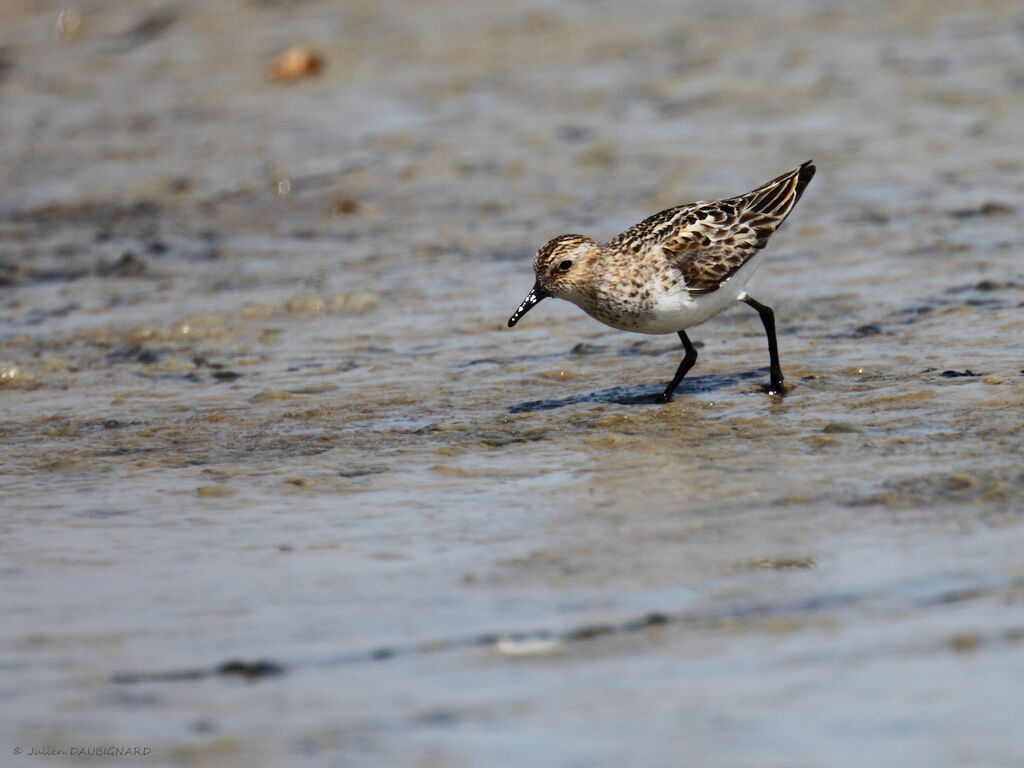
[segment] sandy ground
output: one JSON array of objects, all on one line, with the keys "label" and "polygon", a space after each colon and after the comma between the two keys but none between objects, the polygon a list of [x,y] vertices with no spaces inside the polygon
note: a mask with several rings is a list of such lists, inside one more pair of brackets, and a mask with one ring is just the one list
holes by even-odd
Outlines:
[{"label": "sandy ground", "polygon": [[[1024,8],[1017,2],[543,3],[240,1],[46,4],[8,0],[0,11],[0,480],[4,560],[0,750],[6,764],[553,766],[1024,766],[1024,561],[1024,334],[1020,333],[1024,274]],[[512,331],[504,323],[531,285],[534,249],[562,231],[607,238],[661,207],[741,193],[811,157],[820,169],[797,210],[773,240],[749,292],[775,308],[788,396],[766,397],[767,353],[758,316],[742,305],[692,331],[701,358],[668,407],[651,403],[682,358],[678,340],[613,332],[566,303],[543,302]],[[291,80],[272,76],[275,58],[293,44],[309,45],[323,66]]]}]

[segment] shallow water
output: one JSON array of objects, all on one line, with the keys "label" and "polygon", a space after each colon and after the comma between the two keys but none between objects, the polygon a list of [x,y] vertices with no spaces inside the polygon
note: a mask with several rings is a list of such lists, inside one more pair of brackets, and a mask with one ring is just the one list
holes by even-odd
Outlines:
[{"label": "shallow water", "polygon": [[[56,10],[9,2],[0,34],[0,403],[4,557],[2,746],[36,765],[65,765],[72,755],[29,756],[29,750],[148,746],[147,764],[188,765],[858,765],[1021,766],[1024,502],[1021,161],[1024,14],[1016,3],[791,4],[675,3],[546,5],[258,3],[88,4]],[[667,205],[740,193],[813,156],[820,170],[785,228],[774,237],[750,293],[775,308],[788,397],[766,397],[767,353],[758,316],[742,305],[692,331],[701,356],[670,406],[651,403],[682,358],[678,340],[616,333],[564,303],[545,301],[511,331],[504,323],[530,287],[532,251],[558,232],[581,231],[603,239]],[[327,63],[321,75],[284,83],[267,79],[273,57],[297,41],[315,46]]]}]

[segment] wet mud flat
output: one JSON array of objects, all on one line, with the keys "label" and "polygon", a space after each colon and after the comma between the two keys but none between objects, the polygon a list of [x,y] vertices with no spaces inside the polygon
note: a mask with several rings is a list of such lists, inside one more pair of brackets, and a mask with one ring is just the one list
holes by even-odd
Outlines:
[{"label": "wet mud flat", "polygon": [[[594,4],[509,6],[231,2],[80,7],[70,16],[15,3],[0,38],[0,459],[5,555],[3,749],[114,745],[150,747],[152,764],[649,765],[1015,765],[1024,749],[1020,728],[1024,581],[1024,444],[1024,163],[1011,152],[1024,120],[1019,52],[1024,18],[1015,4],[816,5],[644,4],[644,14]],[[758,316],[742,305],[691,331],[701,356],[669,406],[652,402],[683,355],[675,338],[619,334],[556,302],[544,302],[511,331],[504,324],[530,285],[533,249],[561,231],[607,238],[651,212],[679,202],[736,194],[812,156],[820,171],[786,226],[774,237],[750,293],[775,308],[788,396],[766,397],[767,352]],[[272,67],[276,55],[297,42],[313,47],[323,64],[289,83]]]}]

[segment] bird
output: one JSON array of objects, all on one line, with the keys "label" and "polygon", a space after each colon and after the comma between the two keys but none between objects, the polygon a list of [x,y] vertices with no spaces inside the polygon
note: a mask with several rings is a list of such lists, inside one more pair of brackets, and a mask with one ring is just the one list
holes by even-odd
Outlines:
[{"label": "bird", "polygon": [[772,309],[747,294],[745,286],[760,263],[759,254],[799,200],[817,170],[810,160],[745,194],[715,201],[700,201],[673,207],[652,215],[603,244],[580,234],[566,234],[553,238],[537,251],[533,264],[536,279],[533,288],[508,320],[508,328],[514,327],[536,304],[548,297],[568,300],[602,323],[617,329],[647,334],[677,334],[684,348],[684,358],[658,400],[668,404],[678,386],[697,360],[697,352],[686,331],[742,301],[758,312],[766,333],[770,358],[768,394],[785,395]]}]

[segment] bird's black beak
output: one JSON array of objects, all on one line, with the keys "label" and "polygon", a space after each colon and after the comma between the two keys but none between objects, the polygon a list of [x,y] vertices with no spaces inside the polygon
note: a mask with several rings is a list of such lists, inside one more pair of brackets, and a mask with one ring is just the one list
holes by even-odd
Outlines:
[{"label": "bird's black beak", "polygon": [[541,285],[539,281],[537,281],[527,296],[518,308],[508,320],[508,327],[514,327],[524,314],[525,314],[534,306],[542,300],[550,295]]}]

